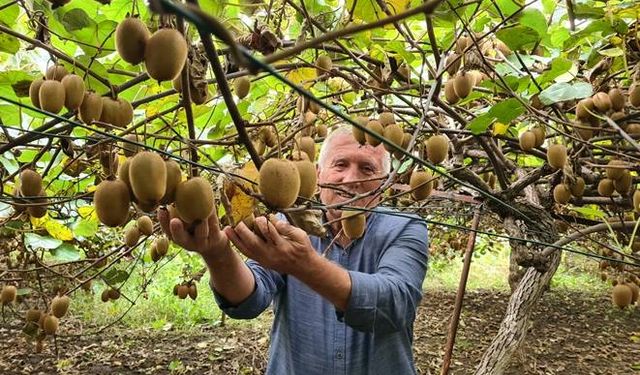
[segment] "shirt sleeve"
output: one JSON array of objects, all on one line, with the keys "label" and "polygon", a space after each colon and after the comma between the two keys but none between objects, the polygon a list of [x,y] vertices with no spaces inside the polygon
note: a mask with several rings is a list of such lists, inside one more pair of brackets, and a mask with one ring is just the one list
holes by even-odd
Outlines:
[{"label": "shirt sleeve", "polygon": [[229,317],[236,319],[253,319],[260,315],[271,303],[277,292],[284,286],[285,282],[283,276],[276,271],[265,268],[258,263],[252,260],[248,260],[246,264],[252,272],[255,280],[255,284],[253,292],[243,301],[237,305],[233,305],[229,302],[212,287],[211,288],[216,302],[222,311],[226,313]]},{"label": "shirt sleeve", "polygon": [[338,313],[338,318],[353,328],[360,331],[386,333],[399,331],[414,321],[417,308],[422,297],[422,285],[426,272],[428,260],[428,236],[426,224],[422,221],[412,220],[381,257],[376,272],[372,274],[354,271],[348,271],[351,279],[352,286],[350,298],[344,313]]}]

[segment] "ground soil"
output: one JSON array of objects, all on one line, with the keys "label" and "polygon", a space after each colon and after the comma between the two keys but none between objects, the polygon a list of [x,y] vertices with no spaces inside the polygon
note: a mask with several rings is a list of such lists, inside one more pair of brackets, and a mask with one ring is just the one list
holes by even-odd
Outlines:
[{"label": "ground soil", "polygon": [[[208,325],[194,330],[180,331],[169,328],[161,330],[134,330],[116,326],[100,334],[91,334],[92,329],[71,318],[65,318],[57,342],[58,356],[53,341],[48,339],[42,353],[35,353],[35,344],[27,342],[21,332],[18,322],[0,324],[0,374],[71,373],[94,374],[98,373],[137,374],[190,373],[197,374],[260,374],[264,370],[271,314],[265,313],[261,319],[239,324],[230,320],[224,327]],[[507,374],[640,374],[640,309],[622,311],[612,308],[608,297],[562,291],[553,291],[546,294],[535,311],[526,343],[516,356]],[[467,294],[450,374],[471,374],[482,353],[497,330],[508,300],[508,294],[494,291],[474,291]],[[439,374],[448,320],[453,309],[454,293],[427,290],[416,321],[414,350],[420,374]]]}]

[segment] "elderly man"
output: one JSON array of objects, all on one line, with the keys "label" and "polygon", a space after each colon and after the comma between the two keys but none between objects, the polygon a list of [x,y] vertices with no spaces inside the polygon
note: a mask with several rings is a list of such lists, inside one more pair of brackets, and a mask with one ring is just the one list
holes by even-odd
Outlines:
[{"label": "elderly man", "polygon": [[[272,329],[267,374],[279,375],[292,374],[317,375],[340,374],[416,374],[412,353],[413,324],[421,296],[421,288],[427,267],[428,249],[426,225],[420,219],[387,215],[392,211],[379,209],[368,215],[365,233],[361,238],[351,241],[341,233],[334,242],[333,237],[341,232],[340,210],[327,210],[326,220],[334,222],[330,227],[331,236],[320,238],[308,235],[302,230],[282,221],[273,223],[262,217],[256,219],[256,228],[263,236],[257,235],[243,224],[221,230],[215,213],[207,222],[199,224],[191,235],[179,219],[172,219],[169,224],[166,209],[159,212],[160,223],[178,245],[200,254],[208,266],[211,276],[211,285],[219,307],[232,318],[249,319],[257,317],[273,302],[275,317]],[[329,134],[322,147],[317,170],[321,202],[328,206],[350,200],[353,194],[369,192],[381,186],[379,177],[389,173],[391,157],[382,146],[359,145],[348,128],[341,128]],[[349,205],[374,207],[380,199],[372,196]],[[249,259],[246,263],[230,246],[230,241]],[[341,189],[330,189],[326,185],[338,185]]]}]

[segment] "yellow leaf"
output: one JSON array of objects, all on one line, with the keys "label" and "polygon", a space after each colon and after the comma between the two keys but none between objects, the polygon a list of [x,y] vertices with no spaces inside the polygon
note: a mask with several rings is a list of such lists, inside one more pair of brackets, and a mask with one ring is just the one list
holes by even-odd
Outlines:
[{"label": "yellow leaf", "polygon": [[95,211],[95,207],[93,206],[83,206],[78,208],[78,214],[84,219],[86,219],[90,217],[95,217],[97,220],[97,214]]},{"label": "yellow leaf", "polygon": [[388,0],[386,1],[385,1],[387,8],[392,14],[395,14],[400,13],[408,9],[409,7],[410,0]]},{"label": "yellow leaf", "polygon": [[292,70],[288,73],[287,73],[286,77],[293,82],[298,85],[302,84],[306,88],[310,87],[313,79],[317,78],[316,69],[314,68],[300,68]]},{"label": "yellow leaf", "polygon": [[500,122],[496,122],[493,126],[493,129],[492,133],[494,136],[497,135],[504,135],[508,129],[510,125],[506,125]]},{"label": "yellow leaf", "polygon": [[[249,217],[253,214],[256,203],[255,199],[246,193],[241,189],[256,190],[256,185],[244,180],[235,177],[234,181],[225,181],[224,193],[229,200],[231,207],[231,214],[234,223],[238,223],[242,220]],[[252,163],[247,163],[237,174],[253,182],[257,182],[259,173],[254,164]]]},{"label": "yellow leaf", "polygon": [[30,220],[32,225],[34,229],[45,228],[46,222],[50,219],[48,213],[48,211],[44,216],[40,218],[35,218],[37,217],[30,216]]},{"label": "yellow leaf", "polygon": [[46,217],[50,219],[44,223],[45,228],[53,238],[58,239],[62,241],[69,241],[73,239],[73,235],[70,229],[65,226],[59,222],[55,220],[51,219],[47,216]]}]

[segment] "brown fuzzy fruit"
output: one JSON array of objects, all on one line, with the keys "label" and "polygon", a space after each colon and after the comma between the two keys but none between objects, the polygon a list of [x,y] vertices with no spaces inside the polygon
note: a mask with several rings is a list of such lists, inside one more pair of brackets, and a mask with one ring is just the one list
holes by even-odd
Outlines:
[{"label": "brown fuzzy fruit", "polygon": [[62,83],[58,81],[54,80],[47,80],[42,83],[39,92],[39,101],[41,109],[53,113],[59,113],[64,106],[65,102],[65,89]]},{"label": "brown fuzzy fruit", "polygon": [[384,128],[388,125],[396,123],[395,122],[395,117],[393,113],[391,112],[382,112],[379,116],[378,122],[379,121]]},{"label": "brown fuzzy fruit", "polygon": [[91,124],[92,122],[100,119],[102,114],[103,106],[103,102],[102,97],[94,92],[90,91],[84,93],[84,97],[79,110],[79,116],[82,121],[87,124]]},{"label": "brown fuzzy fruit", "polygon": [[[352,126],[352,133],[354,137],[359,144],[363,145],[366,143],[366,139],[365,134],[363,130],[355,126]],[[369,119],[365,116],[359,116],[354,120],[363,127],[366,127],[369,121]]]},{"label": "brown fuzzy fruit", "polygon": [[127,220],[129,213],[129,207],[130,203],[129,190],[126,184],[120,180],[103,180],[97,187],[94,194],[94,203],[99,220],[104,224],[110,227],[116,227],[124,224]]},{"label": "brown fuzzy fruit", "polygon": [[161,201],[162,204],[167,204],[175,202],[175,192],[178,185],[182,180],[182,175],[179,164],[171,159],[170,159],[165,162],[166,170],[166,190],[164,195]]},{"label": "brown fuzzy fruit", "polygon": [[519,140],[520,148],[524,151],[529,151],[531,150],[535,147],[536,143],[536,136],[534,132],[532,131],[524,131],[520,136]]},{"label": "brown fuzzy fruit", "polygon": [[612,300],[614,304],[618,307],[622,309],[630,305],[632,300],[633,294],[632,290],[628,285],[624,284],[618,284],[613,288],[612,293]]},{"label": "brown fuzzy fruit", "polygon": [[291,207],[295,202],[299,193],[301,184],[299,172],[293,162],[286,160],[272,158],[264,162],[259,172],[259,189],[265,200],[271,206],[279,209]]},{"label": "brown fuzzy fruit", "polygon": [[212,214],[214,207],[214,198],[213,189],[210,183],[205,179],[201,177],[194,177],[190,179],[182,182],[177,185],[175,196],[175,207],[181,219],[187,223],[191,223],[200,220],[206,220]]},{"label": "brown fuzzy fruit", "polygon": [[51,65],[47,70],[45,76],[47,80],[55,80],[60,81],[68,74],[69,74],[65,67],[61,65]]},{"label": "brown fuzzy fruit", "polygon": [[[40,218],[44,217],[47,212],[47,205],[37,205],[33,206],[28,206],[27,211],[31,217]],[[36,196],[44,197],[46,198],[39,198],[33,199],[31,203],[46,203],[49,201],[46,197],[46,193],[43,188]]]},{"label": "brown fuzzy fruit", "polygon": [[272,128],[270,127],[261,127],[259,131],[259,138],[265,145],[269,147],[273,147],[276,146],[277,142],[277,137]]},{"label": "brown fuzzy fruit", "polygon": [[579,101],[576,106],[575,113],[577,118],[581,120],[588,120],[594,116],[588,111],[594,110],[594,102],[592,98],[586,98]]},{"label": "brown fuzzy fruit", "polygon": [[65,92],[65,101],[64,105],[68,110],[73,111],[78,109],[81,105],[84,98],[85,89],[85,85],[83,79],[79,76],[75,74],[69,74],[64,77],[61,82],[64,88]]},{"label": "brown fuzzy fruit", "polygon": [[166,166],[164,160],[157,154],[153,152],[145,151],[137,154],[131,159],[131,163],[129,167],[129,178],[133,192],[138,201],[144,203],[151,205],[160,201],[163,197],[166,191]]},{"label": "brown fuzzy fruit", "polygon": [[606,178],[605,178],[601,180],[600,181],[598,185],[597,190],[600,195],[604,197],[609,197],[613,195],[614,189],[613,180]]},{"label": "brown fuzzy fruit", "polygon": [[306,198],[312,198],[316,190],[317,180],[317,176],[316,169],[314,163],[308,160],[301,160],[293,162],[297,169],[300,177],[300,181],[299,196]]},{"label": "brown fuzzy fruit", "polygon": [[607,177],[608,178],[614,180],[621,178],[624,173],[626,164],[624,161],[617,159],[613,159],[606,165],[609,166],[605,169]]},{"label": "brown fuzzy fruit", "polygon": [[154,242],[154,244],[157,254],[161,257],[165,256],[168,252],[169,244],[169,242],[166,236],[160,236],[162,237],[158,237]]},{"label": "brown fuzzy fruit", "polygon": [[56,332],[59,326],[59,321],[57,317],[52,315],[48,315],[44,318],[42,328],[46,335],[54,335]]},{"label": "brown fuzzy fruit", "polygon": [[636,212],[640,212],[640,190],[636,190],[633,195],[633,201],[634,211]]},{"label": "brown fuzzy fruit", "polygon": [[550,145],[547,151],[547,160],[550,166],[555,169],[559,169],[563,168],[566,163],[567,157],[567,150],[565,145],[559,144]]},{"label": "brown fuzzy fruit", "polygon": [[593,97],[593,102],[598,111],[605,113],[609,111],[612,107],[612,103],[610,98],[608,94],[603,92],[597,92]]},{"label": "brown fuzzy fruit", "polygon": [[327,136],[328,130],[327,126],[323,124],[318,124],[316,127],[316,136],[320,138],[324,138]]},{"label": "brown fuzzy fruit", "polygon": [[332,62],[331,58],[327,55],[320,55],[317,59],[315,63],[315,64],[317,68],[317,75],[320,76],[324,74],[325,74],[332,69]]},{"label": "brown fuzzy fruit", "polygon": [[297,150],[301,151],[307,154],[310,161],[314,161],[316,152],[315,147],[315,142],[313,138],[308,136],[306,136],[298,139],[295,145]]},{"label": "brown fuzzy fruit", "polygon": [[37,309],[30,309],[26,311],[26,316],[25,318],[27,322],[34,322],[38,323],[39,322],[41,318],[43,313],[41,310]]},{"label": "brown fuzzy fruit", "polygon": [[115,118],[115,122],[113,125],[123,128],[132,122],[133,118],[133,108],[130,102],[122,98],[119,98],[115,100],[116,104],[115,108],[117,109]]},{"label": "brown fuzzy fruit", "polygon": [[109,291],[110,290],[106,289],[101,293],[101,298],[102,302],[106,302],[109,301]]},{"label": "brown fuzzy fruit", "polygon": [[435,164],[439,164],[447,158],[449,146],[449,141],[446,136],[441,134],[432,136],[428,139],[426,143],[427,155],[430,161]]},{"label": "brown fuzzy fruit", "polygon": [[61,318],[66,315],[70,304],[70,298],[66,295],[58,296],[54,297],[51,303],[51,311],[54,316],[58,318]]},{"label": "brown fuzzy fruit", "polygon": [[233,84],[236,95],[241,99],[245,98],[249,93],[251,85],[251,83],[250,79],[246,76],[242,76],[234,80]]},{"label": "brown fuzzy fruit", "polygon": [[413,171],[410,178],[409,185],[412,191],[413,198],[419,201],[427,198],[431,194],[433,187],[433,177],[431,173],[427,171]]},{"label": "brown fuzzy fruit", "polygon": [[[376,120],[372,120],[367,123],[367,129],[382,136],[383,135],[383,131],[384,129],[380,122]],[[365,133],[365,138],[367,143],[374,147],[380,145],[381,141],[373,136],[367,133]]]},{"label": "brown fuzzy fruit", "polygon": [[128,247],[133,247],[139,242],[140,236],[140,231],[136,226],[132,226],[126,230],[124,238],[124,244]]},{"label": "brown fuzzy fruit", "polygon": [[342,211],[341,220],[342,218],[342,228],[344,233],[349,240],[354,240],[359,238],[363,235],[366,228],[366,217],[363,212],[357,211]]},{"label": "brown fuzzy fruit", "polygon": [[180,299],[184,299],[188,296],[189,292],[189,286],[185,284],[183,284],[178,287],[177,294]]},{"label": "brown fuzzy fruit", "polygon": [[153,234],[153,223],[150,217],[145,215],[143,215],[137,219],[137,221],[136,225],[141,234],[148,236],[152,234]]},{"label": "brown fuzzy fruit", "polygon": [[193,283],[189,286],[189,290],[188,294],[189,296],[192,300],[196,300],[196,299],[198,295],[197,291],[197,287],[195,283]]},{"label": "brown fuzzy fruit", "polygon": [[144,56],[146,69],[150,77],[160,82],[173,80],[182,70],[187,58],[188,47],[184,37],[180,32],[174,29],[168,29],[164,28],[157,31],[149,38],[146,44]]},{"label": "brown fuzzy fruit", "polygon": [[163,257],[158,253],[155,241],[151,246],[149,252],[149,254],[151,259],[154,263],[160,260]]},{"label": "brown fuzzy fruit", "polygon": [[42,178],[39,173],[33,170],[29,169],[24,169],[20,174],[20,188],[21,196],[23,197],[38,196],[42,189]]},{"label": "brown fuzzy fruit", "polygon": [[626,284],[632,291],[632,295],[631,304],[635,304],[637,302],[640,295],[640,287],[634,283],[632,282],[626,283]]},{"label": "brown fuzzy fruit", "polygon": [[535,127],[531,130],[535,135],[536,138],[535,147],[540,147],[544,142],[546,136],[544,127]]},{"label": "brown fuzzy fruit", "polygon": [[[404,134],[402,128],[396,124],[392,124],[385,127],[383,131],[383,136],[388,140],[395,145],[399,147],[402,145],[403,137],[404,139]],[[394,147],[384,144],[385,149],[390,152],[394,150]]]},{"label": "brown fuzzy fruit", "polygon": [[444,92],[446,101],[450,104],[456,104],[460,99],[460,98],[456,93],[454,87],[454,79],[450,79],[445,83]]},{"label": "brown fuzzy fruit", "polygon": [[150,32],[146,26],[140,19],[131,17],[119,23],[115,32],[115,44],[118,54],[127,62],[134,65],[138,64],[144,60],[145,56],[145,51],[146,45],[151,35]]},{"label": "brown fuzzy fruit", "polygon": [[627,170],[623,170],[623,173],[621,177],[615,180],[613,180],[614,188],[619,194],[624,196],[625,195],[630,192],[632,181],[632,177],[629,171]]},{"label": "brown fuzzy fruit", "polygon": [[42,78],[38,78],[33,81],[32,82],[29,89],[29,93],[30,99],[34,107],[39,108],[41,108],[39,98],[39,91],[41,86],[44,81],[44,79]]},{"label": "brown fuzzy fruit", "polygon": [[449,74],[449,76],[453,77],[457,72],[461,66],[462,60],[459,54],[454,52],[446,58],[445,63],[445,68],[446,70]]},{"label": "brown fuzzy fruit", "polygon": [[120,298],[121,294],[119,290],[112,288],[111,287],[108,291],[108,295],[109,299],[114,300],[116,300]]},{"label": "brown fuzzy fruit", "polygon": [[613,111],[619,111],[623,110],[626,105],[626,100],[625,96],[622,91],[618,88],[613,88],[609,90],[608,95],[611,101]]},{"label": "brown fuzzy fruit", "polygon": [[[121,147],[125,156],[127,157],[131,157],[135,155],[139,150],[138,146],[134,144],[127,142],[121,142]],[[123,138],[129,141],[138,143],[138,138],[136,134],[128,134],[123,137]]]},{"label": "brown fuzzy fruit", "polygon": [[559,184],[554,187],[553,194],[554,200],[556,203],[563,204],[568,203],[570,200],[571,196],[570,187],[565,184]]},{"label": "brown fuzzy fruit", "polygon": [[2,289],[0,293],[0,302],[4,305],[12,303],[15,301],[17,294],[17,289],[15,286],[11,285],[5,285]]},{"label": "brown fuzzy fruit", "polygon": [[99,121],[106,124],[110,124],[114,126],[118,123],[120,123],[119,114],[120,107],[119,103],[115,100],[109,97],[102,97],[102,111]]},{"label": "brown fuzzy fruit", "polygon": [[468,74],[464,72],[461,72],[455,77],[453,87],[455,92],[458,97],[463,99],[467,97],[471,92],[473,88],[475,82],[475,78],[472,74]]},{"label": "brown fuzzy fruit", "polygon": [[632,106],[636,107],[640,107],[640,84],[636,84],[629,88],[629,101]]},{"label": "brown fuzzy fruit", "polygon": [[583,178],[581,177],[576,177],[574,183],[570,185],[571,194],[576,197],[582,197],[584,193],[585,189],[585,182]]}]

